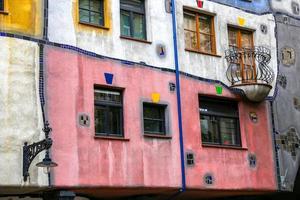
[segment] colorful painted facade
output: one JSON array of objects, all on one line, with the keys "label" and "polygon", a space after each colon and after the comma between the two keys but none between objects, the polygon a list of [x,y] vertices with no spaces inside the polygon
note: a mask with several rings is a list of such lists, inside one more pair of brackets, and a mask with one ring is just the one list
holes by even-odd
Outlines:
[{"label": "colorful painted facade", "polygon": [[[281,78],[282,68],[278,62],[281,57],[279,49],[283,48],[278,40],[280,27],[276,5],[266,0],[247,1],[243,0],[180,0],[176,1],[124,0],[76,0],[24,1],[23,5],[12,6],[16,1],[4,0],[0,6],[0,69],[4,78],[0,78],[0,102],[3,106],[0,112],[4,118],[0,147],[0,169],[7,172],[0,174],[0,193],[40,197],[44,199],[73,199],[78,197],[109,199],[195,199],[247,195],[270,194],[283,188],[281,176],[284,168],[299,161],[286,162],[283,150],[276,151],[277,139],[274,135],[281,121],[276,112],[284,113],[284,109],[278,110],[281,99],[287,98],[291,94],[281,95],[277,77]],[[39,154],[30,166],[30,180],[24,181],[22,171],[22,149],[24,142],[33,143],[43,139],[47,120],[50,125],[53,144],[47,153],[58,165],[46,175],[34,165],[44,158],[45,152]],[[296,166],[288,179],[294,181]],[[22,17],[15,14],[30,11]],[[18,172],[16,176],[10,176],[13,170]]]}]

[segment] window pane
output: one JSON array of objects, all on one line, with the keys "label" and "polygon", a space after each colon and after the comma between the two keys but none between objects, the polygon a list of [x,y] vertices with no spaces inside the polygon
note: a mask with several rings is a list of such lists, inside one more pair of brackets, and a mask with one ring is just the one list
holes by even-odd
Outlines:
[{"label": "window pane", "polygon": [[144,103],[143,105],[143,109],[144,127],[144,132],[152,133],[156,134],[155,133],[165,134],[166,130],[165,129],[165,106],[156,105],[154,104]]},{"label": "window pane", "polygon": [[109,133],[111,135],[121,135],[121,126],[120,128],[121,122],[121,108],[109,107],[107,123],[108,128],[107,133]]},{"label": "window pane", "polygon": [[101,0],[90,0],[90,10],[92,11],[101,12],[102,14],[103,10],[103,1]]},{"label": "window pane", "polygon": [[202,141],[205,143],[210,143],[227,145],[231,145],[240,146],[240,139],[239,122],[237,106],[237,102],[212,98],[208,97],[203,97],[199,96],[200,111],[200,115],[201,131]]},{"label": "window pane", "polygon": [[194,32],[189,31],[185,30],[185,44],[186,48],[191,49],[197,49],[197,42],[196,33]]},{"label": "window pane", "polygon": [[210,16],[206,16],[202,15],[203,16],[199,16],[199,32],[204,33],[211,34],[211,18]]},{"label": "window pane", "polygon": [[103,18],[100,14],[92,12],[90,13],[91,15],[91,21],[90,22],[95,24],[104,25],[103,20]]},{"label": "window pane", "polygon": [[89,10],[89,1],[91,0],[80,0],[79,3],[79,7],[82,8]]},{"label": "window pane", "polygon": [[217,121],[213,119],[214,118],[210,116],[200,115],[201,130],[202,140],[205,143],[216,143],[216,144],[220,142],[219,136],[218,132]]},{"label": "window pane", "polygon": [[221,116],[238,117],[238,111],[237,102],[232,101],[215,99],[206,97],[200,97],[199,100],[200,109],[201,113],[206,114],[212,115]]},{"label": "window pane", "polygon": [[104,133],[106,132],[105,127],[105,108],[100,106],[96,106],[95,109],[95,132],[98,133]]},{"label": "window pane", "polygon": [[143,4],[144,0],[121,0],[120,3],[124,5],[129,5],[140,6],[138,7],[143,6]]},{"label": "window pane", "polygon": [[121,9],[128,10],[126,11],[131,11],[135,12],[144,13],[144,0],[121,0],[120,5]]},{"label": "window pane", "polygon": [[80,17],[80,21],[83,22],[90,22],[89,19],[89,11],[83,10],[78,11],[81,13],[79,13]]},{"label": "window pane", "polygon": [[231,46],[233,46],[237,47],[238,46],[237,39],[237,31],[230,29],[228,30],[229,44]]},{"label": "window pane", "polygon": [[122,100],[121,97],[121,93],[116,91],[100,90],[95,90],[95,101],[100,101],[111,102],[115,103],[120,104]]},{"label": "window pane", "polygon": [[147,120],[146,118],[144,121],[144,132],[153,133],[157,133],[164,134],[165,132],[165,126],[163,121]]},{"label": "window pane", "polygon": [[145,27],[144,20],[144,16],[139,14],[133,14],[133,28],[134,26],[133,37],[135,38],[142,39],[146,39],[145,36],[145,29],[144,25]]},{"label": "window pane", "polygon": [[191,14],[184,14],[184,29],[190,30],[192,31],[196,31],[196,25],[195,16]]},{"label": "window pane", "polygon": [[229,145],[239,145],[237,141],[238,141],[237,134],[237,129],[236,125],[237,121],[236,119],[224,118],[220,118],[220,129],[222,141],[222,144]]},{"label": "window pane", "polygon": [[0,10],[2,10],[3,12],[4,8],[4,0],[0,0]]},{"label": "window pane", "polygon": [[130,13],[126,11],[121,11],[121,35],[125,36],[129,36],[130,38],[131,34],[130,19]]},{"label": "window pane", "polygon": [[212,36],[208,35],[200,34],[200,49],[201,51],[210,53],[212,52],[211,37]]},{"label": "window pane", "polygon": [[144,106],[144,111],[143,109],[144,114],[144,118],[158,119],[163,120],[164,120],[163,117],[164,113],[162,112],[164,112],[164,108],[159,106],[145,105]]},{"label": "window pane", "polygon": [[244,32],[242,32],[241,35],[241,44],[243,48],[252,48],[252,33]]},{"label": "window pane", "polygon": [[122,116],[122,99],[121,92],[102,89],[95,89],[94,91],[95,105],[95,131],[100,134],[107,135],[122,136]]}]

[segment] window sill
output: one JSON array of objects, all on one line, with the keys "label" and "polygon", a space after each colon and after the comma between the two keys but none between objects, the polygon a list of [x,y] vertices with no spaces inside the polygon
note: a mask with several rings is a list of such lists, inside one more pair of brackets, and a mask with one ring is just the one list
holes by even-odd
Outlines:
[{"label": "window sill", "polygon": [[0,14],[7,15],[9,15],[9,13],[5,11],[0,10]]},{"label": "window sill", "polygon": [[139,42],[145,43],[148,44],[152,44],[152,42],[146,40],[133,38],[132,37],[124,36],[120,36],[121,39],[125,39],[134,41]]},{"label": "window sill", "polygon": [[191,49],[187,49],[186,47],[185,51],[196,53],[201,54],[212,56],[221,58],[223,56],[215,54],[211,53],[204,52],[196,50]]},{"label": "window sill", "polygon": [[95,135],[94,138],[97,139],[110,140],[123,141],[127,142],[131,140],[129,138],[115,137],[109,136]]},{"label": "window sill", "polygon": [[228,149],[243,150],[248,150],[248,148],[245,148],[237,146],[228,146],[224,145],[210,144],[202,144],[202,147],[213,148],[217,148]]},{"label": "window sill", "polygon": [[153,134],[144,133],[144,135],[143,133],[144,137],[154,138],[163,139],[172,139],[172,136],[167,135],[163,135]]},{"label": "window sill", "polygon": [[79,22],[79,24],[80,24],[93,27],[97,28],[106,29],[104,30],[109,30],[109,27],[104,26],[90,23],[86,22]]}]

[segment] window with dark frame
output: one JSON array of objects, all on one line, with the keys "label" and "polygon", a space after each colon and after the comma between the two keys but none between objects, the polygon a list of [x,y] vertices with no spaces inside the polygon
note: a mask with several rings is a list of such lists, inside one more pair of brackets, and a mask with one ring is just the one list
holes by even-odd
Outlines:
[{"label": "window with dark frame", "polygon": [[4,0],[0,0],[0,11],[4,11]]},{"label": "window with dark frame", "polygon": [[221,145],[228,146],[236,146],[240,147],[241,145],[240,130],[239,121],[238,106],[237,102],[233,101],[226,100],[200,96],[199,101],[200,109],[199,107],[201,129],[202,143],[205,144]]},{"label": "window with dark frame", "polygon": [[79,0],[79,18],[80,22],[94,25],[103,26],[104,26],[104,0]]},{"label": "window with dark frame", "polygon": [[155,104],[151,103],[143,103],[143,113],[144,133],[146,134],[165,135],[166,135],[166,119],[165,117],[166,105]]},{"label": "window with dark frame", "polygon": [[185,48],[188,50],[198,51],[199,52],[212,54],[216,54],[215,40],[214,21],[214,16],[200,13],[191,11],[189,10],[184,10],[184,21],[185,43]]},{"label": "window with dark frame", "polygon": [[[228,27],[228,33],[229,47],[238,49],[240,51],[246,51],[244,52],[250,51],[254,48],[253,39],[253,32],[251,31],[240,29],[233,27]],[[253,81],[253,77],[256,77],[255,62],[253,57],[249,57],[247,53],[244,53],[245,56],[241,56],[235,64],[237,75],[242,78],[240,79],[244,82],[248,81]]]},{"label": "window with dark frame", "polygon": [[146,29],[145,8],[145,0],[120,0],[120,12],[121,36],[129,37],[135,39],[146,40]]},{"label": "window with dark frame", "polygon": [[101,89],[95,89],[94,92],[94,98],[95,110],[94,114],[95,118],[95,131],[96,135],[105,136],[109,136],[122,137],[123,135],[123,119],[122,92],[117,90]]}]

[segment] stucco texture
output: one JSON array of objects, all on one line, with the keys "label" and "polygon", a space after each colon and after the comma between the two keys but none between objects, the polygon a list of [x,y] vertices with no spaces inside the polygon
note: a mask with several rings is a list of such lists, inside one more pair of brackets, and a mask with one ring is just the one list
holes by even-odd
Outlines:
[{"label": "stucco texture", "polygon": [[36,37],[41,37],[43,29],[43,0],[22,0],[22,3],[20,3],[20,0],[4,0],[4,9],[5,13],[0,13],[0,31],[2,31],[14,33]]},{"label": "stucco texture", "polygon": [[[179,148],[176,98],[176,94],[169,91],[168,85],[170,81],[174,82],[175,74],[136,65],[124,65],[119,62],[106,59],[98,59],[82,55],[66,50],[48,47],[46,51],[47,59],[47,83],[49,114],[49,119],[53,129],[53,158],[59,165],[54,171],[54,185],[59,186],[74,186],[79,185],[87,187],[141,187],[145,188],[166,187],[181,187],[180,154]],[[191,168],[187,167],[185,171],[187,176],[187,188],[192,189],[234,189],[239,190],[274,191],[276,186],[270,126],[267,115],[268,110],[266,103],[256,104],[246,103],[223,87],[223,97],[239,100],[240,119],[242,138],[242,149],[232,149],[208,147],[202,147],[201,142],[198,94],[216,96],[215,85],[182,76],[181,81],[183,121],[184,149],[195,152],[195,166]],[[123,88],[124,127],[125,137],[128,141],[123,141],[95,138],[94,121],[94,85]],[[151,96],[153,92],[160,94],[160,103],[166,103],[169,108],[169,133],[173,139],[144,138],[142,129],[141,102],[145,100],[151,101]],[[91,123],[89,128],[80,127],[77,121],[78,113],[87,113],[91,118]],[[214,185],[208,187],[203,180],[203,175],[209,172],[213,174],[216,181]],[[251,169],[248,164],[248,153],[256,154],[258,161],[256,169]],[[104,78],[105,71],[114,74],[113,85],[107,85]],[[249,118],[249,111],[258,113],[258,123],[252,123]]]},{"label": "stucco texture", "polygon": [[[37,44],[12,38],[8,38],[0,37],[0,124],[0,185],[3,186],[7,185],[11,186],[15,185],[18,186],[23,185],[22,166],[22,149],[24,142],[28,142],[30,144],[34,141],[38,141],[42,135],[41,128],[42,128],[41,113],[38,92],[39,57]],[[35,167],[36,159],[30,169],[30,182],[25,183],[32,185],[42,185],[47,183],[47,177],[42,172]]]},{"label": "stucco texture", "polygon": [[[169,81],[174,82],[175,76],[171,73],[157,73],[161,70],[144,69],[135,66],[123,65],[108,59],[97,59],[60,49],[47,47],[46,51],[47,59],[46,63],[47,73],[47,94],[49,119],[53,129],[53,158],[59,165],[54,170],[53,185],[58,186],[75,186],[79,185],[90,187],[110,186],[117,187],[158,187],[179,188],[181,183],[180,159],[177,128],[176,99],[175,93],[169,92]],[[94,85],[107,86],[104,76],[105,72],[114,74],[113,87],[123,88],[124,137],[130,141],[95,138],[94,121]],[[151,96],[153,92],[160,93],[160,102],[167,103],[170,110],[169,115],[169,123],[173,124],[168,132],[173,139],[155,139],[143,137],[141,115],[142,101],[151,101]],[[78,126],[78,113],[87,113],[91,119],[90,127],[86,128]]]},{"label": "stucco texture", "polygon": [[[279,14],[276,15],[277,21],[278,49],[280,57],[279,72],[280,75],[286,78],[286,85],[284,86],[278,83],[278,90],[276,98],[274,102],[275,126],[276,132],[278,133],[277,138],[278,140],[280,136],[286,136],[290,128],[295,128],[298,139],[300,139],[300,110],[296,106],[295,98],[299,100],[300,86],[300,81],[299,77],[300,73],[300,59],[299,61],[300,49],[299,44],[300,40],[299,36],[300,28],[300,20],[289,18],[289,23],[283,23],[283,15]],[[294,185],[295,180],[300,164],[300,152],[299,148],[296,148],[296,156],[292,156],[291,152],[286,149],[279,148],[278,154],[279,158],[281,182],[283,190],[292,190]],[[286,66],[282,61],[282,50],[287,47],[294,49],[295,55],[295,63]],[[281,147],[280,142],[277,147]],[[293,141],[285,141],[289,143]]]}]

